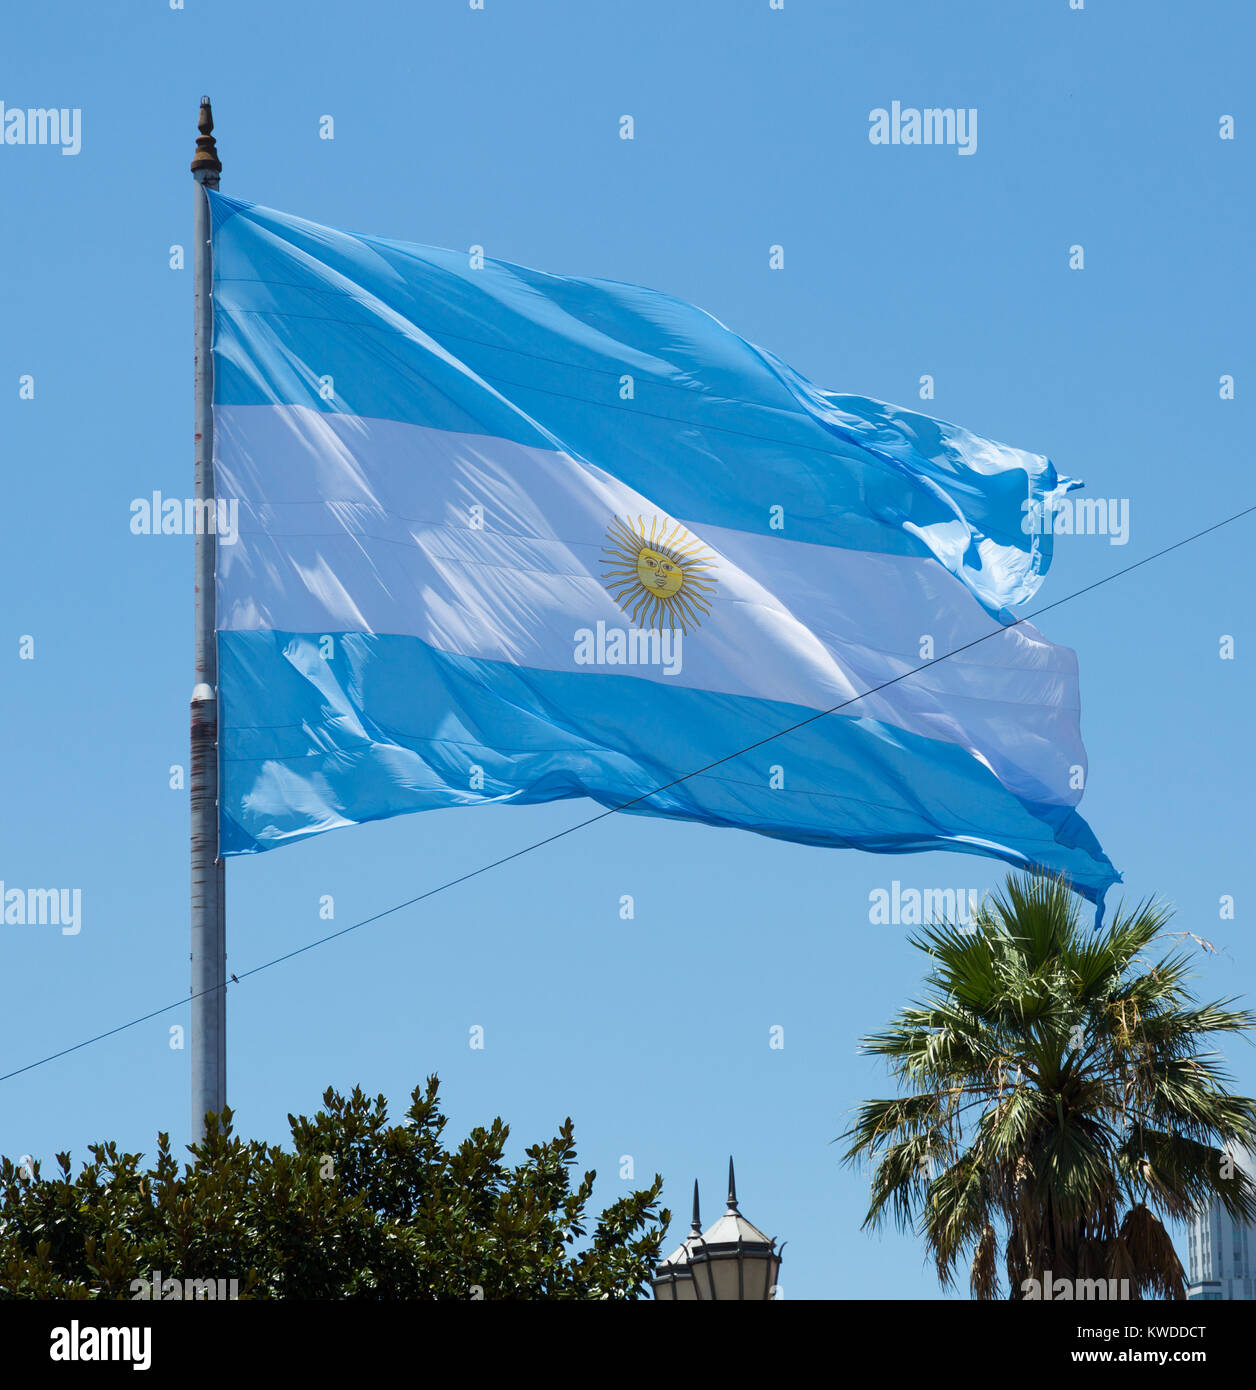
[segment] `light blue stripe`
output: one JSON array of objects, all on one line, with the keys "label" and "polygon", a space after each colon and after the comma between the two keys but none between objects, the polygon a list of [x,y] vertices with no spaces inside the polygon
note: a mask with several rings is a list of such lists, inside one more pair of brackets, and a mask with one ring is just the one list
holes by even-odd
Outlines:
[{"label": "light blue stripe", "polygon": [[[323,411],[397,420],[565,450],[602,467],[678,519],[769,535],[775,516],[789,539],[885,553],[938,556],[993,613],[1029,599],[1051,562],[1052,536],[1040,536],[1036,559],[1022,527],[1022,503],[1078,487],[1038,456],[990,445],[957,427],[866,398],[826,393],[690,304],[639,286],[551,275],[492,260],[473,270],[466,254],[341,232],[213,194],[215,281],[215,399],[220,405],[297,404]],[[1004,549],[977,553],[985,536]],[[625,400],[623,378],[631,376],[634,396]]]},{"label": "light blue stripe", "polygon": [[[320,637],[265,631],[219,633],[223,853],[232,855],[262,851],[346,822],[358,823],[426,809],[493,802],[537,802],[580,796],[614,807],[815,714],[792,705],[662,686],[615,674],[548,672],[439,653],[415,637],[335,634],[328,660],[320,652]],[[831,715],[648,799],[633,811],[746,829],[796,842],[895,853],[937,849],[986,855],[1067,875],[1077,890],[1096,902],[1118,877],[1083,818],[1068,808],[1020,801],[963,748],[898,731],[876,721]],[[770,788],[771,766],[783,768],[784,788]],[[475,767],[482,769],[483,788],[472,788]]]}]

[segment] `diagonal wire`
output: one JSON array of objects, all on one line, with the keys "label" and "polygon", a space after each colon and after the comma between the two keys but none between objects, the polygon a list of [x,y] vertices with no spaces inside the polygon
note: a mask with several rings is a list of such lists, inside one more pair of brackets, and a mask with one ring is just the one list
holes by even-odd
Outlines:
[{"label": "diagonal wire", "polygon": [[[1031,612],[847,699],[807,717],[620,804],[605,809],[574,824],[349,925],[278,956],[233,977],[237,983],[451,889],[553,843],[754,750],[794,732],[932,667],[984,642],[1070,602],[1256,512],[1256,503]],[[178,1008],[203,995],[225,987],[225,983],[165,1005],[0,1076],[0,1083],[52,1062]]]}]

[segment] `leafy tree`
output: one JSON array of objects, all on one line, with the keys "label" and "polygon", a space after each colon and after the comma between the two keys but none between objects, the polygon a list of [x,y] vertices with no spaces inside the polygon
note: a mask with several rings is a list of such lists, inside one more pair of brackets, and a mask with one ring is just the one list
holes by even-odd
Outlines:
[{"label": "leafy tree", "polygon": [[1128,1279],[1130,1297],[1184,1298],[1184,1274],[1162,1220],[1186,1218],[1215,1197],[1240,1221],[1256,1218],[1256,1187],[1231,1154],[1256,1142],[1256,1101],[1229,1093],[1224,1064],[1207,1046],[1210,1035],[1245,1034],[1256,1016],[1230,1007],[1234,1000],[1199,1004],[1186,987],[1191,949],[1178,942],[1153,959],[1147,955],[1172,917],[1167,907],[1143,903],[1097,932],[1080,921],[1078,901],[1058,880],[1014,876],[975,914],[969,931],[950,925],[921,930],[911,940],[930,957],[925,999],[899,1012],[886,1031],[862,1040],[863,1052],[887,1059],[901,1095],[867,1102],[858,1109],[844,1160],[873,1162],[870,1206],[863,1226],[877,1228],[891,1213],[899,1227],[922,1235],[944,1287],[953,1287],[961,1260],[968,1260],[971,1293],[982,1300],[1000,1296],[1000,1250],[1010,1298],[1030,1279]]},{"label": "leafy tree", "polygon": [[570,1118],[552,1141],[531,1146],[516,1167],[503,1162],[509,1129],[499,1117],[486,1129],[476,1127],[456,1149],[445,1148],[436,1077],[413,1093],[405,1124],[389,1124],[384,1096],[371,1100],[358,1088],[347,1099],[330,1088],[314,1118],[289,1116],[293,1150],[235,1137],[229,1108],[182,1166],[172,1155],[168,1135],[160,1133],[154,1166],[110,1143],[91,1146],[91,1160],[72,1178],[70,1155],[57,1154],[60,1173],[49,1179],[0,1159],[0,1296],[54,1299],[123,1299],[141,1296],[137,1280],[237,1280],[240,1298],[343,1299],[626,1299],[641,1295],[655,1266],[670,1213],[658,1210],[662,1179],[611,1204],[588,1233],[585,1213],[596,1173],[572,1183],[576,1152]]}]

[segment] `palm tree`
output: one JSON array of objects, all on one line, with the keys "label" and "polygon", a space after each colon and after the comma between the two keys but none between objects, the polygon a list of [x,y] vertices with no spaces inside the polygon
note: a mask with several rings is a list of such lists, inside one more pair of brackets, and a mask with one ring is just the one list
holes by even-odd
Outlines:
[{"label": "palm tree", "polygon": [[911,941],[930,956],[925,1000],[902,1010],[886,1031],[861,1040],[862,1052],[887,1058],[902,1094],[860,1106],[844,1161],[874,1163],[866,1228],[878,1228],[891,1213],[899,1227],[922,1235],[944,1288],[954,1287],[960,1260],[969,1260],[972,1297],[1000,1297],[1000,1245],[1009,1297],[1021,1297],[1032,1279],[1129,1280],[1127,1297],[1184,1298],[1184,1273],[1162,1221],[1187,1218],[1215,1197],[1240,1221],[1256,1218],[1256,1185],[1231,1156],[1236,1149],[1256,1147],[1256,1101],[1227,1091],[1228,1074],[1218,1054],[1204,1047],[1210,1034],[1241,1034],[1256,1025],[1256,1014],[1231,1009],[1232,999],[1199,1005],[1186,987],[1191,934],[1183,932],[1154,962],[1146,955],[1173,916],[1164,905],[1144,903],[1096,931],[1081,921],[1079,900],[1056,879],[1012,875],[964,928],[950,925],[921,929]]}]

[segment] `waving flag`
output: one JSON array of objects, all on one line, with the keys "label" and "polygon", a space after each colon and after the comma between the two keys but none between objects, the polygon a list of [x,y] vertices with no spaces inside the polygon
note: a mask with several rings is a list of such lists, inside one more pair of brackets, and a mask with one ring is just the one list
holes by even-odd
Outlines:
[{"label": "waving flag", "polygon": [[[1076,808],[1085,777],[1075,656],[1008,612],[1037,590],[1052,544],[1022,520],[1074,486],[1046,460],[879,401],[822,391],[694,306],[634,285],[549,275],[475,256],[347,233],[213,194],[215,471],[218,496],[239,509],[235,536],[218,544],[221,852],[254,853],[340,826],[436,807],[583,796],[638,812],[748,829],[794,841],[883,852],[941,849],[982,854],[1064,875],[1096,902],[1118,877]],[[922,663],[992,633],[988,640],[917,672]]]}]

